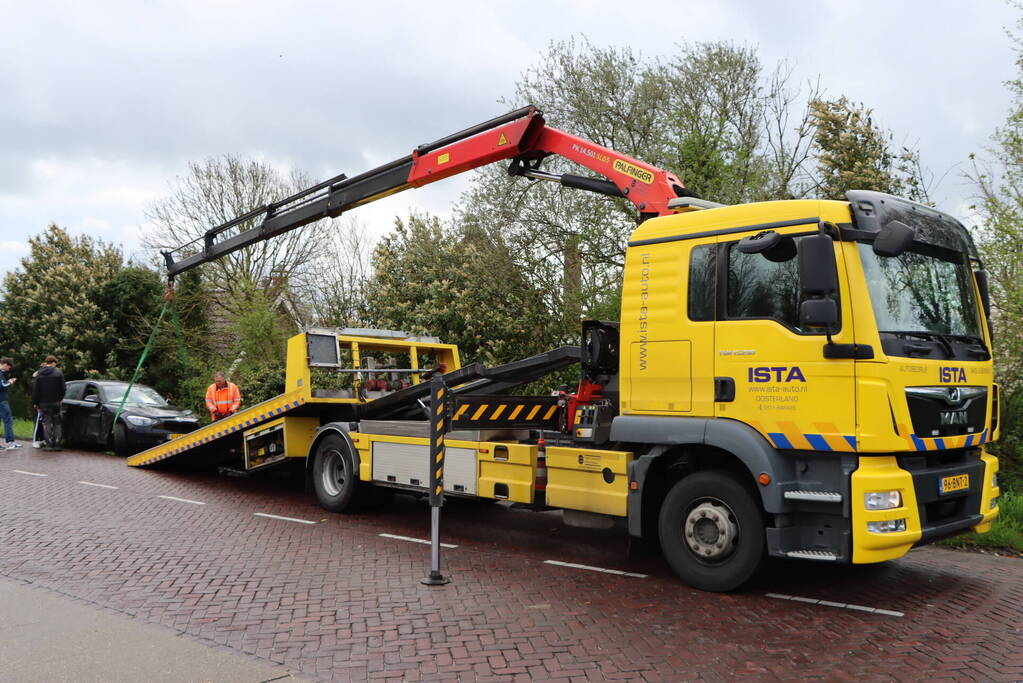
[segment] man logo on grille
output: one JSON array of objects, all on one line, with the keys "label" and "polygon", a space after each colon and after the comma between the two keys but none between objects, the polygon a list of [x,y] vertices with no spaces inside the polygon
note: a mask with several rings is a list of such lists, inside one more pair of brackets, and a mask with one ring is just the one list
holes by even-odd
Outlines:
[{"label": "man logo on grille", "polygon": [[940,423],[942,426],[949,425],[966,425],[968,421],[967,411],[963,410],[958,411],[940,411]]}]

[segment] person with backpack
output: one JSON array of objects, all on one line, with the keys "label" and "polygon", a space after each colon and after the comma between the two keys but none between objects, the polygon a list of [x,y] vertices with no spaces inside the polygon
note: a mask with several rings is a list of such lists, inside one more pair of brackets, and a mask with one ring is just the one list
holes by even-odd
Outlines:
[{"label": "person with backpack", "polygon": [[60,443],[62,435],[61,412],[61,404],[66,392],[66,386],[63,374],[57,367],[58,362],[56,357],[51,355],[46,357],[43,366],[37,373],[33,387],[32,396],[33,404],[40,413],[43,427],[45,445],[42,450],[55,451],[60,449]]}]

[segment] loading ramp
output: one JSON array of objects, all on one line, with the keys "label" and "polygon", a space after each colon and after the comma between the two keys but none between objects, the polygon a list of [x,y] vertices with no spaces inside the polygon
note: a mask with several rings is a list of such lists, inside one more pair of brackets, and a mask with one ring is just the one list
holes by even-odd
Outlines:
[{"label": "loading ramp", "polygon": [[127,465],[137,467],[145,467],[176,459],[182,460],[186,458],[193,464],[213,464],[230,457],[230,453],[243,447],[242,436],[244,432],[286,414],[294,416],[306,403],[305,397],[298,391],[275,397],[194,431],[180,436],[128,458]]}]

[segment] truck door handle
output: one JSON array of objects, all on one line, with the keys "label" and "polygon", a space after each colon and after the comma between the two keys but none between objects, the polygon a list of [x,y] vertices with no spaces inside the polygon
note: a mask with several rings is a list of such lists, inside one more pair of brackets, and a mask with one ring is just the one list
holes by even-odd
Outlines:
[{"label": "truck door handle", "polygon": [[732,402],[735,398],[735,383],[733,377],[714,377],[714,402]]}]

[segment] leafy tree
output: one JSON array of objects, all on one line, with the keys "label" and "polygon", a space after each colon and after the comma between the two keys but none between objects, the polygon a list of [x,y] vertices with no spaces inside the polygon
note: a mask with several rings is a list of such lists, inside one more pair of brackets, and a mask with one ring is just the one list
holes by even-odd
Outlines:
[{"label": "leafy tree", "polygon": [[906,197],[919,202],[930,203],[918,151],[905,147],[897,151],[892,148],[892,133],[878,126],[873,119],[873,110],[861,104],[855,104],[843,96],[835,100],[816,99],[811,104],[811,111],[816,129],[813,141],[816,158],[818,193],[826,199],[844,199],[846,191],[852,189],[873,190]]},{"label": "leafy tree", "polygon": [[[731,202],[799,196],[810,186],[801,169],[808,153],[811,131],[808,110],[795,111],[800,92],[791,86],[783,64],[767,75],[753,50],[720,43],[687,45],[668,59],[649,59],[627,48],[603,48],[575,40],[552,44],[535,67],[527,71],[517,85],[515,103],[533,102],[543,109],[548,124],[677,173],[686,185],[708,199]],[[617,317],[621,273],[627,239],[639,218],[633,206],[624,200],[596,195],[545,182],[512,178],[500,167],[482,169],[456,209],[456,223],[478,229],[508,247],[510,257],[536,288],[548,317],[545,333],[549,344],[575,340],[580,316]],[[544,160],[546,171],[580,173],[580,168],[560,158]]]},{"label": "leafy tree", "polygon": [[480,230],[444,228],[437,219],[426,215],[411,215],[407,221],[396,220],[394,231],[383,239],[374,252],[372,277],[368,283],[369,321],[377,326],[439,336],[446,342],[458,344],[465,361],[479,361],[491,364],[504,362],[546,349],[545,311],[540,305],[540,294],[513,262],[508,247]]},{"label": "leafy tree", "polygon": [[1023,18],[1019,18],[1013,36],[1016,52],[1017,77],[1006,84],[1013,99],[1004,125],[993,134],[993,145],[988,151],[990,159],[982,160],[971,154],[973,166],[969,177],[977,188],[978,200],[976,207],[983,224],[974,234],[990,283],[996,367],[1003,391],[1001,441],[995,445],[1003,459],[1003,468],[1014,486],[1023,486]]},{"label": "leafy tree", "polygon": [[[141,369],[138,382],[152,386],[175,403],[194,408],[197,398],[194,391],[189,392],[184,385],[195,363],[208,353],[208,322],[206,316],[209,297],[197,273],[189,271],[178,278],[171,310],[166,314],[154,340],[153,346]],[[164,279],[155,270],[139,266],[127,266],[116,273],[101,290],[99,300],[118,337],[107,352],[105,376],[118,379],[130,379],[159,316],[167,291]],[[176,311],[180,328],[180,343],[173,316]]]},{"label": "leafy tree", "polygon": [[[220,225],[258,208],[282,199],[312,184],[306,176],[296,171],[286,178],[270,163],[228,156],[189,163],[187,175],[176,179],[169,196],[153,204],[146,213],[151,225],[143,240],[149,248],[159,251],[173,249],[190,242],[189,247],[174,255],[177,259],[201,249],[202,238],[208,229]],[[274,277],[288,283],[304,272],[321,248],[321,238],[329,228],[330,221],[321,221],[245,248],[207,264],[201,270],[208,284],[224,293],[214,298],[214,305],[232,311],[241,300],[246,287],[264,286]],[[222,239],[255,227],[262,215],[242,222],[221,234]]]},{"label": "leafy tree", "polygon": [[294,321],[286,312],[279,292],[249,285],[239,289],[233,311],[220,325],[220,329],[216,333],[231,339],[231,343],[210,348],[196,359],[193,369],[184,384],[185,391],[201,400],[216,371],[224,371],[230,380],[238,384],[242,393],[244,406],[250,406],[281,394],[285,386],[287,339],[299,331]]},{"label": "leafy tree", "polygon": [[301,278],[297,285],[305,300],[311,304],[313,316],[317,325],[328,327],[357,327],[363,324],[366,284],[369,277],[369,267],[372,256],[372,245],[368,240],[363,224],[357,220],[346,217],[334,223],[313,263],[309,278]]},{"label": "leafy tree", "polygon": [[103,301],[104,289],[122,267],[123,257],[117,248],[86,235],[73,237],[64,229],[52,224],[43,233],[29,239],[30,254],[21,260],[21,267],[5,275],[0,306],[0,347],[10,353],[22,368],[36,368],[49,353],[60,358],[65,373],[70,377],[103,374],[108,371],[108,354],[118,336]]}]

